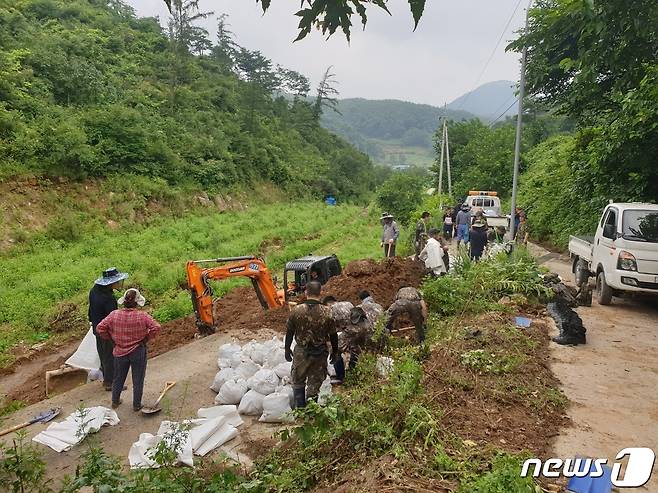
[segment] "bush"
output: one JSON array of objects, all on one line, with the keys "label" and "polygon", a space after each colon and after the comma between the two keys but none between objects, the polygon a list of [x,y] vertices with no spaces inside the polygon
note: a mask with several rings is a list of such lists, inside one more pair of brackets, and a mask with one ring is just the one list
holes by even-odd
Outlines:
[{"label": "bush", "polygon": [[376,193],[376,197],[377,203],[381,210],[393,214],[401,224],[405,224],[409,222],[413,212],[422,203],[424,184],[422,178],[405,173],[394,173],[391,177],[386,180],[379,188]]}]

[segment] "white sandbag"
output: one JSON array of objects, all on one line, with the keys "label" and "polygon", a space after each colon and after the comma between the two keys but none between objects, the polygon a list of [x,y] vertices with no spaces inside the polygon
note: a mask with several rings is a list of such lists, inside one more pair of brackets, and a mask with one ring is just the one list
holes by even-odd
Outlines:
[{"label": "white sandbag", "polygon": [[100,369],[100,360],[96,346],[96,337],[94,336],[92,328],[90,323],[90,327],[75,353],[66,360],[65,364],[72,367],[79,368],[92,371]]},{"label": "white sandbag", "polygon": [[251,341],[242,346],[242,353],[251,359],[253,359],[252,356],[253,351],[257,348],[260,347],[260,343],[252,339]]},{"label": "white sandbag", "polygon": [[241,345],[234,343],[226,343],[221,345],[218,351],[218,359],[230,359],[233,354],[241,351]]},{"label": "white sandbag", "polygon": [[292,386],[288,384],[284,385],[282,385],[278,386],[275,392],[276,393],[280,393],[287,394],[289,397],[289,401],[291,408],[294,406],[294,394]]},{"label": "white sandbag", "polygon": [[260,366],[252,361],[250,358],[243,354],[242,357],[242,361],[235,369],[235,374],[240,377],[246,380],[253,376],[260,368]]},{"label": "white sandbag", "polygon": [[214,401],[217,404],[238,404],[248,389],[247,382],[243,379],[236,379],[234,380],[230,380],[224,383]]},{"label": "white sandbag", "polygon": [[[172,444],[172,437],[167,433],[171,431],[170,427],[166,427],[167,431],[153,435],[149,433],[143,433],[139,435],[139,440],[131,445],[128,456],[131,469],[142,468],[157,468],[161,466],[153,459],[154,452],[160,442],[165,441],[171,448]],[[186,436],[177,452],[177,463],[193,466],[193,456],[192,445],[189,432],[184,432]],[[170,423],[163,421],[161,425],[161,430],[164,423]]]},{"label": "white sandbag", "polygon": [[285,362],[279,364],[273,369],[277,376],[282,379],[287,377],[288,379],[290,376],[291,372],[292,362],[283,361]]},{"label": "white sandbag", "polygon": [[274,392],[279,383],[279,378],[273,370],[267,369],[259,369],[252,377],[247,380],[248,387],[264,395],[268,395]]},{"label": "white sandbag", "polygon": [[229,380],[234,380],[236,375],[234,370],[231,368],[223,368],[215,375],[213,383],[209,388],[215,392],[218,392],[224,383]]},{"label": "white sandbag", "polygon": [[264,361],[263,367],[271,369],[275,368],[279,364],[286,362],[285,357],[285,351],[280,348],[272,348],[269,352]]},{"label": "white sandbag", "polygon": [[200,408],[197,412],[197,416],[200,418],[212,418],[223,417],[225,418],[225,422],[235,427],[238,427],[243,424],[243,420],[238,414],[236,405],[220,405],[207,408]]},{"label": "white sandbag", "polygon": [[265,396],[252,389],[247,392],[243,397],[238,408],[238,413],[245,415],[258,415],[262,414],[263,410],[263,399]]},{"label": "white sandbag", "polygon": [[218,357],[217,364],[220,369],[225,368],[234,368],[238,366],[241,362],[241,349],[240,345],[232,343],[227,343],[220,346],[218,353]]},{"label": "white sandbag", "polygon": [[250,357],[254,363],[261,365],[263,364],[270,350],[270,348],[262,344],[256,344],[250,352]]},{"label": "white sandbag", "polygon": [[284,348],[284,344],[283,340],[279,339],[275,336],[274,336],[269,340],[263,343],[263,346],[267,347],[269,350],[278,349],[282,349]]},{"label": "white sandbag", "polygon": [[322,405],[326,404],[327,400],[331,396],[332,392],[331,380],[328,376],[322,383],[319,391],[318,400],[318,404]]},{"label": "white sandbag", "polygon": [[379,356],[377,360],[376,366],[376,370],[380,377],[387,377],[388,375],[393,369],[394,360],[392,358],[384,356]]},{"label": "white sandbag", "polygon": [[292,417],[289,395],[286,393],[273,393],[263,398],[263,413],[259,419],[260,422],[274,423],[289,422],[295,421],[293,415]]}]

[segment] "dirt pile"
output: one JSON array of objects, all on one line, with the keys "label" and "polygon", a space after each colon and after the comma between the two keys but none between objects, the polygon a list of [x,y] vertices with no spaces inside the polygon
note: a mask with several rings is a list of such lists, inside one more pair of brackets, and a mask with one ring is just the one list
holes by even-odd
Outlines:
[{"label": "dirt pile", "polygon": [[323,295],[333,295],[336,299],[349,301],[355,304],[361,303],[357,294],[362,290],[367,290],[377,302],[387,307],[394,301],[397,291],[402,287],[409,286],[418,287],[424,275],[424,265],[409,259],[395,257],[377,262],[371,259],[353,261],[345,266],[341,275],[330,279],[323,289]]}]

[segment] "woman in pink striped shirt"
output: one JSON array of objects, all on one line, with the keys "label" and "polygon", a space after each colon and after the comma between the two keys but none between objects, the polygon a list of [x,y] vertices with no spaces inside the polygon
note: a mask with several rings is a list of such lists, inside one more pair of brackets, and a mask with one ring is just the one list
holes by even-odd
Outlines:
[{"label": "woman in pink striped shirt", "polygon": [[142,407],[142,398],[147,361],[146,342],[160,330],[161,326],[146,312],[137,310],[138,306],[144,306],[145,300],[137,289],[131,288],[126,291],[124,295],[117,302],[125,307],[112,311],[106,318],[99,323],[96,330],[100,337],[112,340],[114,344],[114,378],[112,386],[112,408],[118,407],[122,402],[120,398],[129,369],[131,370],[133,386],[133,411],[139,411]]}]

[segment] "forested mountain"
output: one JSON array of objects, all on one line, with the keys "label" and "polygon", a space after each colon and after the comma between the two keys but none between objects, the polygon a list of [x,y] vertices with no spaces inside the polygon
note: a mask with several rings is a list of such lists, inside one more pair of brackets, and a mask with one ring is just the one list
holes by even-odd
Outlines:
[{"label": "forested mountain", "polygon": [[481,85],[475,89],[461,96],[446,106],[450,109],[467,111],[477,116],[486,121],[494,120],[500,116],[515,115],[517,112],[517,105],[513,104],[515,100],[515,83],[510,81],[503,80],[486,83]]},{"label": "forested mountain", "polygon": [[447,115],[448,119],[461,120],[474,116],[464,111],[452,111],[428,105],[396,100],[371,100],[356,98],[339,100],[335,111],[325,111],[321,120],[324,127],[340,135],[377,161],[391,165],[414,164],[428,166],[432,160],[432,137],[442,116]]},{"label": "forested mountain", "polygon": [[[318,122],[322,107],[308,103],[309,83],[304,75],[282,68],[255,51],[236,45],[221,15],[216,37],[193,23],[205,14],[194,9],[195,2],[181,2],[181,10],[174,9],[166,34],[155,18],[137,18],[132,9],[119,0],[23,0],[0,7],[0,156],[0,178],[28,173],[80,177],[101,177],[116,173],[156,177],[174,184],[190,182],[212,189],[246,187],[255,182],[268,181],[301,194],[337,193],[342,198],[359,198],[374,187],[378,175],[369,158],[321,127]],[[289,99],[273,96],[283,91],[294,96]]]}]

